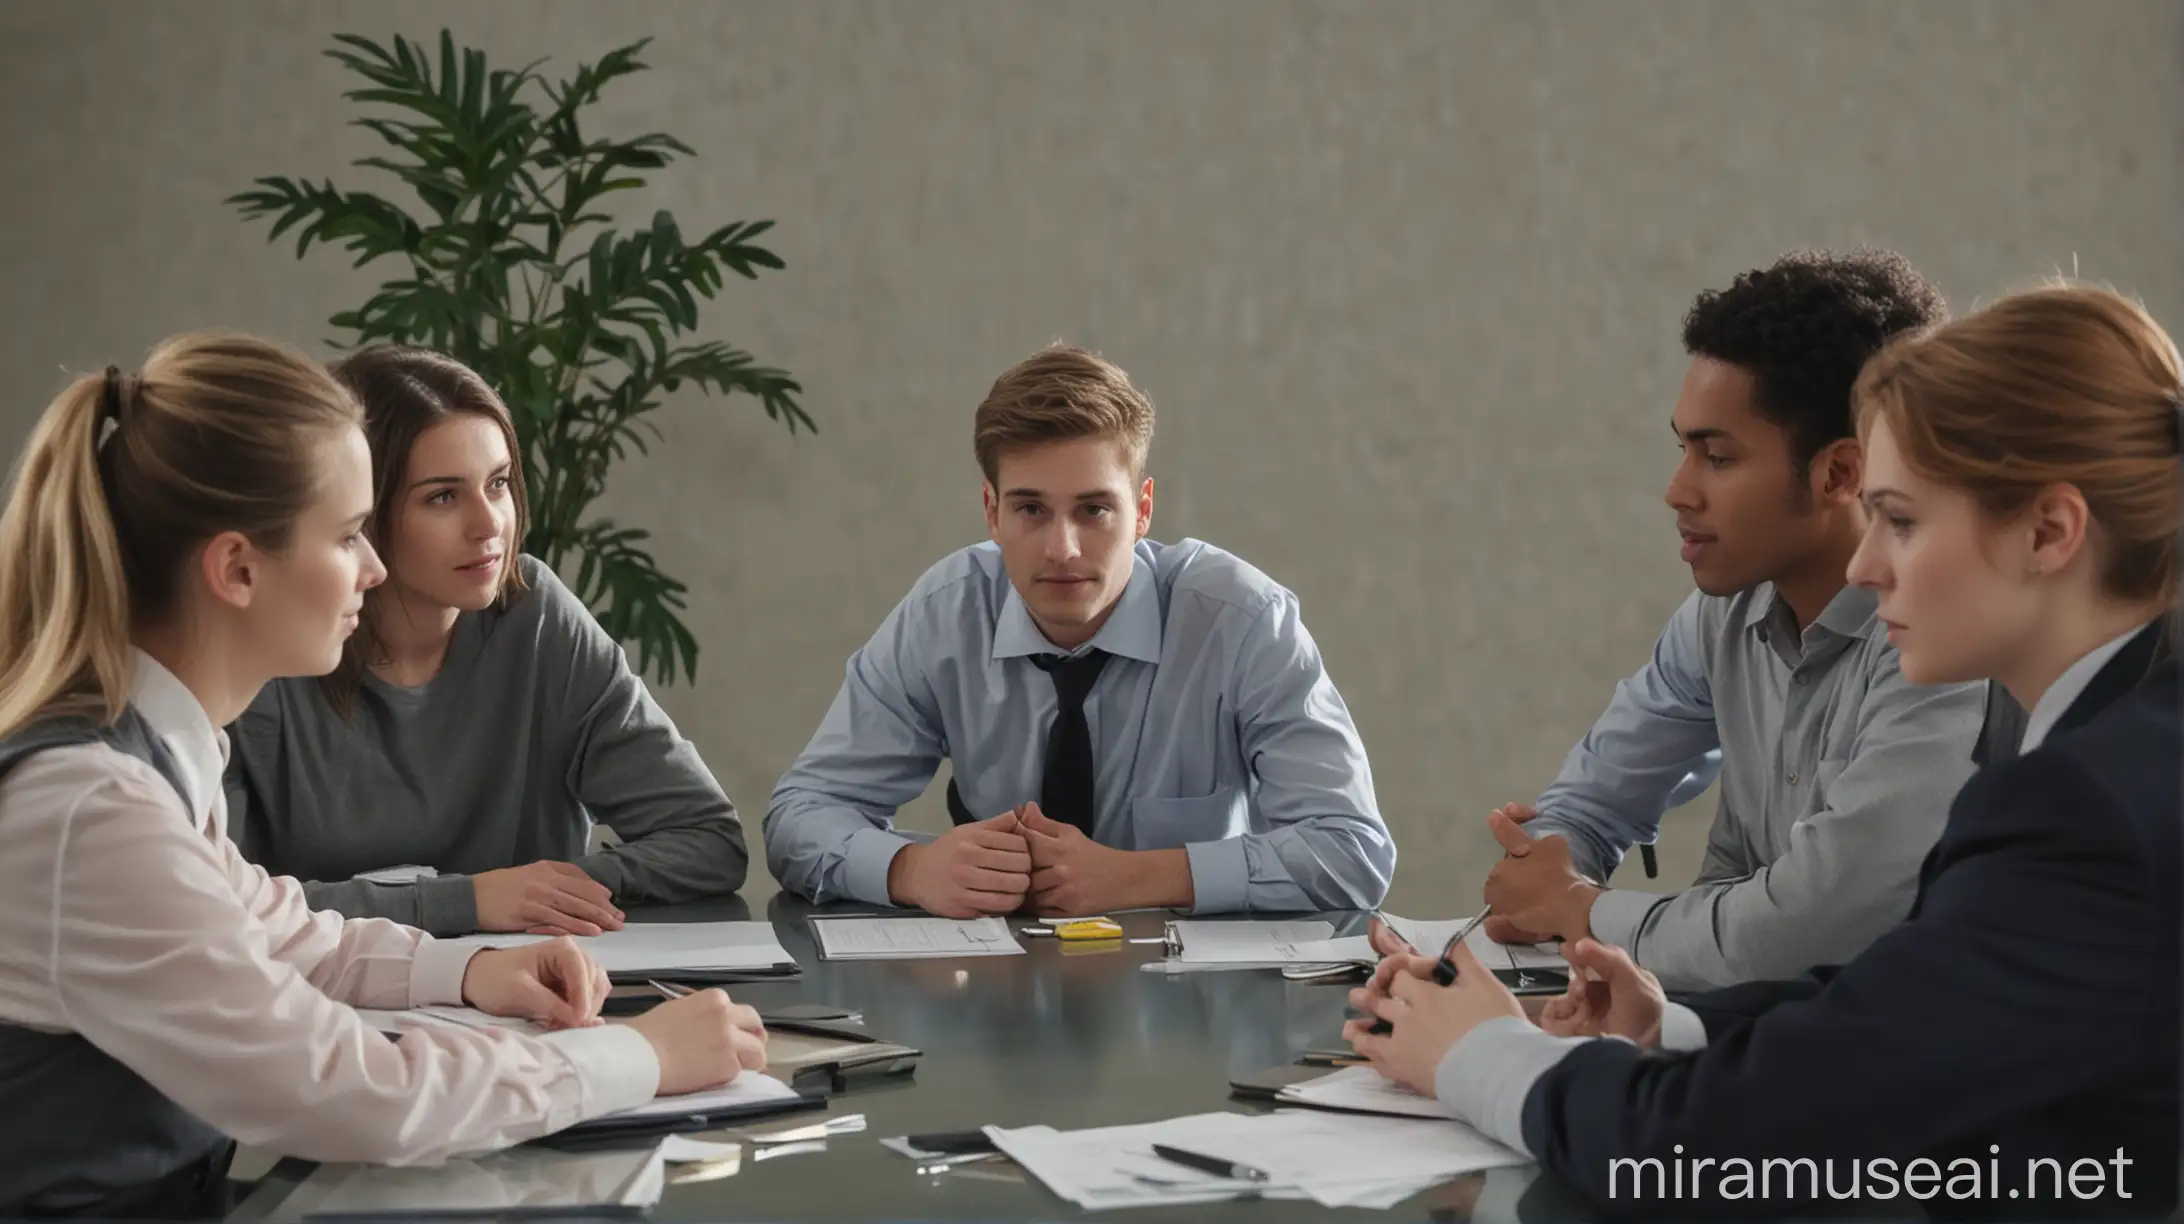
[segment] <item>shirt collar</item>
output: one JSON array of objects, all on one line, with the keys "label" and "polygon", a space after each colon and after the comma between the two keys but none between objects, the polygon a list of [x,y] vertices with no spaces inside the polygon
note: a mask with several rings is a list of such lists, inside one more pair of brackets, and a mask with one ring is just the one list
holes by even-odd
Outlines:
[{"label": "shirt collar", "polygon": [[1755,632],[1790,666],[1834,658],[1858,639],[1873,636],[1880,623],[1876,614],[1880,605],[1879,593],[1856,586],[1844,586],[1800,633],[1796,617],[1776,586],[1768,584],[1745,603],[1745,632]]},{"label": "shirt collar", "polygon": [[1157,666],[1164,632],[1153,570],[1143,556],[1133,553],[1132,574],[1117,605],[1094,637],[1074,651],[1062,651],[1047,639],[1035,623],[1011,580],[995,629],[992,656],[996,660],[1042,654],[1065,654],[1075,657],[1096,649]]},{"label": "shirt collar", "polygon": [[[1841,638],[1867,636],[1877,625],[1877,591],[1846,584],[1826,605],[1812,624]],[[1769,582],[1748,602],[1744,624],[1748,630],[1763,623],[1780,608],[1786,621],[1791,615],[1782,601],[1778,588]]]},{"label": "shirt collar", "polygon": [[185,787],[193,820],[201,826],[211,814],[213,800],[220,792],[228,751],[226,734],[214,726],[193,692],[168,669],[140,649],[132,649],[130,703],[160,736],[178,766]]},{"label": "shirt collar", "polygon": [[2067,668],[2044,693],[2028,716],[2019,754],[2029,753],[2039,747],[2104,666],[2144,629],[2142,625],[2098,646]]}]

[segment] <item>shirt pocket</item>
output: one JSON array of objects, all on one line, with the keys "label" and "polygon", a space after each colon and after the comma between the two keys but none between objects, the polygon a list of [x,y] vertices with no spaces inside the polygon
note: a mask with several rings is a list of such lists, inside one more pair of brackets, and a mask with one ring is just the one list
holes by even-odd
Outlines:
[{"label": "shirt pocket", "polygon": [[1845,758],[1820,761],[1813,770],[1811,791],[1804,815],[1808,817],[1828,807],[1830,791],[1850,762]]},{"label": "shirt pocket", "polygon": [[[1828,810],[1828,791],[1835,788],[1835,782],[1851,764],[1847,755],[1840,761],[1822,761],[1813,766],[1813,773],[1788,798],[1794,805],[1788,835],[1792,838],[1818,814]],[[1768,833],[1766,862],[1786,855],[1791,845],[1780,833]],[[1779,816],[1768,828],[1782,828]]]},{"label": "shirt pocket", "polygon": [[1846,758],[1818,761],[1800,786],[1784,799],[1792,805],[1791,818],[1785,827],[1779,815],[1773,818],[1764,832],[1766,843],[1762,860],[1770,863],[1788,853],[1797,837],[1807,828],[1811,819],[1828,808],[1831,789],[1850,762]]},{"label": "shirt pocket", "polygon": [[1141,797],[1133,801],[1132,811],[1136,848],[1145,850],[1175,848],[1193,843],[1226,840],[1249,832],[1250,816],[1248,796],[1242,787],[1226,787],[1204,796],[1184,798]]}]

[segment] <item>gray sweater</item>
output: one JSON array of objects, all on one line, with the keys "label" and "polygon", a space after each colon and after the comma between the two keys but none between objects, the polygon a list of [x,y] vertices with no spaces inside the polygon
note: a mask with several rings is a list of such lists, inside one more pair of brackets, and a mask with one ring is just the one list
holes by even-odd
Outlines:
[{"label": "gray sweater", "polygon": [[[229,730],[233,748],[226,782],[230,831],[244,855],[272,872],[302,879],[312,905],[354,917],[387,917],[441,935],[470,933],[478,926],[471,874],[548,859],[572,862],[608,888],[619,905],[675,902],[734,893],[747,878],[748,854],[739,815],[707,768],[629,667],[622,649],[546,566],[527,555],[518,560],[529,589],[502,607],[460,616],[439,674],[421,687],[401,687],[367,674],[348,720],[336,713],[316,678],[272,682]],[[430,866],[442,874],[404,885],[350,878],[407,863]],[[613,830],[623,844],[585,855],[591,819]]]}]

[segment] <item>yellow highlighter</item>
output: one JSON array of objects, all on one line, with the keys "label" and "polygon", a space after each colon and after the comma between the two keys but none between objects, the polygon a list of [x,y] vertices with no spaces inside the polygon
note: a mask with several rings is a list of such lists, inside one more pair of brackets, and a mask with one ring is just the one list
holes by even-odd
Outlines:
[{"label": "yellow highlighter", "polygon": [[1120,939],[1124,933],[1120,925],[1107,917],[1094,917],[1054,924],[1053,929],[1059,939],[1065,941],[1088,941]]}]

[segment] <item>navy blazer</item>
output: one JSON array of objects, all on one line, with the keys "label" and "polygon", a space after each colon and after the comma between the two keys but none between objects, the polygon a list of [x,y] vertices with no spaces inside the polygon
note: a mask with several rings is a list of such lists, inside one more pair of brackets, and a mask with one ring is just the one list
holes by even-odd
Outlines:
[{"label": "navy blazer", "polygon": [[[1922,867],[1918,900],[1906,920],[1845,966],[1693,996],[1709,1045],[1695,1053],[1646,1052],[1620,1040],[1583,1043],[1534,1084],[1523,1107],[1524,1141],[1547,1169],[1601,1206],[1653,1213],[1765,1215],[1793,1210],[1868,1211],[1877,1197],[1943,1217],[2160,1216],[2177,1203],[2179,1146],[2180,812],[2184,812],[2177,667],[2151,625],[2106,664],[2037,750],[1986,767],[1959,792],[1944,832]],[[1611,1161],[1658,1158],[1672,1183],[1682,1161],[1686,1196],[1653,1198],[1653,1170]],[[1824,1178],[1811,1194],[1803,1166],[1762,1163],[1809,1157]],[[1748,1162],[1753,1177],[1736,1181],[1731,1157]]]}]

